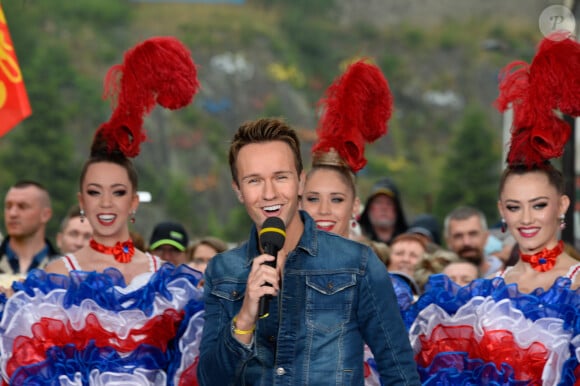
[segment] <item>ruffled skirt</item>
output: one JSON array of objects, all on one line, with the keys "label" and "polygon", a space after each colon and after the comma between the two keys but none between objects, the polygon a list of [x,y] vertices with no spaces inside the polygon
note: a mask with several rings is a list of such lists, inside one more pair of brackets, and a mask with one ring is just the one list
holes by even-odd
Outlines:
[{"label": "ruffled skirt", "polygon": [[547,292],[540,289],[530,294],[519,293],[515,284],[506,284],[502,278],[476,280],[466,287],[459,287],[443,275],[435,275],[430,279],[426,292],[404,314],[416,360],[423,385],[579,385],[580,331],[580,291],[570,290],[570,279],[559,278]]},{"label": "ruffled skirt", "polygon": [[203,323],[203,290],[198,287],[202,275],[186,266],[175,267],[165,263],[147,282],[137,288],[126,287],[121,273],[115,269],[108,269],[103,273],[72,271],[69,276],[49,274],[39,270],[31,272],[23,283],[14,283],[16,292],[10,299],[0,298],[0,369],[4,385],[197,385],[196,370]]}]

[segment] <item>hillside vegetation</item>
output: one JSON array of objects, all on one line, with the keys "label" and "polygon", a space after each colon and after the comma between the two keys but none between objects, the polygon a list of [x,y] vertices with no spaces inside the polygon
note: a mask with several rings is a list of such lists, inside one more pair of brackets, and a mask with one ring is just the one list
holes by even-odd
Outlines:
[{"label": "hillside vegetation", "polygon": [[193,236],[212,234],[234,241],[245,237],[250,222],[232,193],[226,155],[229,138],[242,121],[263,116],[281,116],[298,129],[302,137],[305,162],[308,166],[317,120],[316,104],[326,88],[352,61],[365,56],[379,65],[388,78],[395,100],[395,114],[390,121],[388,135],[367,148],[368,165],[359,175],[360,194],[363,200],[374,180],[389,175],[399,184],[409,219],[422,212],[433,212],[441,218],[451,207],[461,203],[482,207],[492,222],[496,220],[495,189],[501,165],[502,118],[493,107],[499,70],[513,59],[530,60],[541,37],[536,21],[545,1],[525,1],[525,12],[515,12],[517,0],[504,2],[492,1],[483,7],[478,0],[461,1],[462,7],[449,12],[449,2],[423,1],[425,17],[412,18],[413,12],[403,1],[275,0],[249,0],[241,5],[184,2],[160,3],[113,0],[56,1],[52,0],[2,2],[31,100],[34,115],[0,140],[0,161],[4,166],[0,171],[0,187],[3,191],[18,178],[34,178],[46,184],[53,195],[55,211],[52,235],[68,206],[75,202],[80,166],[86,158],[94,130],[110,116],[110,105],[101,99],[103,77],[110,66],[121,61],[124,51],[141,40],[156,35],[175,35],[191,49],[202,88],[192,105],[174,113],[157,108],[145,122],[149,140],[136,160],[141,174],[140,189],[152,192],[153,202],[141,205],[134,228],[147,237],[156,222],[170,218],[184,222]]}]

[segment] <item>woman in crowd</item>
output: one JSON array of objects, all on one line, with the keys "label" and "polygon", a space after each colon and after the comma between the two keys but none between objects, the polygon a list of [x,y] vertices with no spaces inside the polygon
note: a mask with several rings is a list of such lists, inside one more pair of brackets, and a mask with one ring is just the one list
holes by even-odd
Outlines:
[{"label": "woman in crowd", "polygon": [[205,270],[209,261],[217,254],[225,251],[229,248],[226,242],[216,237],[207,236],[196,241],[192,244],[188,251],[188,264],[193,268],[203,273]]},{"label": "woman in crowd", "polygon": [[402,273],[412,278],[418,265],[425,257],[427,245],[421,237],[412,233],[404,233],[395,237],[391,243],[389,263],[387,267],[390,272],[397,272]]},{"label": "woman in crowd", "polygon": [[507,67],[500,89],[498,104],[501,110],[511,106],[515,109],[508,163],[500,181],[498,206],[504,226],[516,240],[520,257],[513,267],[509,267],[493,279],[478,279],[461,288],[442,275],[434,275],[429,282],[427,291],[410,309],[407,320],[412,323],[410,335],[423,384],[463,384],[542,385],[571,385],[579,383],[580,319],[579,264],[565,252],[559,236],[569,204],[569,198],[564,194],[562,174],[550,162],[550,158],[559,157],[570,134],[570,127],[554,111],[574,116],[580,115],[580,96],[577,89],[580,71],[580,44],[566,36],[552,35],[543,40],[531,64],[517,62]]},{"label": "woman in crowd", "polygon": [[461,286],[467,285],[479,277],[479,271],[478,267],[473,262],[466,260],[462,259],[455,261],[451,262],[444,268],[442,272],[449,277],[452,281]]},{"label": "woman in crowd", "polygon": [[392,113],[393,100],[387,81],[377,66],[359,60],[349,66],[343,74],[335,80],[319,103],[322,113],[317,129],[318,138],[312,149],[312,167],[307,176],[301,202],[302,208],[311,215],[319,228],[349,238],[353,229],[357,227],[356,218],[360,209],[360,200],[357,195],[355,174],[365,166],[364,148],[366,143],[373,142],[387,133],[387,123]]},{"label": "woman in crowd", "polygon": [[401,233],[392,240],[390,248],[389,260],[387,266],[395,287],[399,305],[402,311],[406,310],[416,299],[421,293],[415,277],[418,266],[427,256],[426,250],[427,245],[424,239],[415,233]]},{"label": "woman in crowd", "polygon": [[356,186],[356,173],[365,166],[364,148],[366,142],[372,142],[386,134],[388,121],[392,112],[392,96],[386,80],[378,67],[361,60],[350,65],[347,69],[326,91],[326,96],[318,103],[323,111],[317,129],[318,139],[312,150],[312,169],[307,173],[303,194],[301,198],[301,208],[310,214],[320,229],[340,235],[346,238],[354,237],[352,232],[357,226],[356,219],[360,209],[360,200],[357,195]]},{"label": "woman in crowd", "polygon": [[338,234],[346,238],[350,237],[350,230],[358,212],[360,201],[356,194],[355,178],[353,173],[335,151],[315,155],[313,162],[313,166],[306,179],[305,187],[301,202],[302,208],[312,216],[319,229]]},{"label": "woman in crowd", "polygon": [[311,215],[319,228],[349,238],[353,229],[357,227],[356,220],[360,207],[360,201],[357,195],[355,173],[365,166],[364,147],[366,142],[372,142],[387,133],[387,122],[391,115],[393,99],[386,79],[377,67],[361,60],[350,65],[347,69],[326,91],[326,95],[318,104],[323,110],[317,129],[318,140],[313,147],[312,167],[307,176],[301,202],[302,208]]},{"label": "woman in crowd", "polygon": [[89,245],[52,263],[43,271],[32,271],[24,282],[15,285],[16,293],[5,303],[0,328],[0,352],[4,381],[14,385],[32,384],[53,385],[97,385],[112,384],[135,385],[195,384],[196,337],[203,325],[201,291],[197,285],[202,276],[185,266],[177,268],[135,248],[129,229],[129,223],[134,221],[139,202],[137,192],[137,173],[130,159],[138,154],[141,141],[145,138],[142,128],[143,116],[157,103],[173,110],[189,104],[198,88],[195,66],[187,49],[177,39],[160,37],[146,40],[127,52],[123,64],[114,66],[107,76],[107,80],[121,84],[113,90],[118,90],[117,105],[110,120],[101,125],[94,137],[90,157],[82,169],[78,198],[84,220],[91,224],[94,232]]},{"label": "woman in crowd", "polygon": [[460,260],[459,256],[454,252],[443,248],[439,248],[431,253],[427,254],[425,259],[421,260],[415,269],[414,278],[419,288],[419,292],[423,294],[426,285],[430,277],[435,274],[442,273],[446,267],[452,263]]}]

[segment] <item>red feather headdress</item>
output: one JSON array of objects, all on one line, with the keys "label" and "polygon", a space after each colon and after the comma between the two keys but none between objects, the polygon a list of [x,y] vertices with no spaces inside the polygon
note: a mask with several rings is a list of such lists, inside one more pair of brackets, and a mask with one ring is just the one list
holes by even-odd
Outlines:
[{"label": "red feather headdress", "polygon": [[512,62],[501,71],[500,94],[495,104],[502,113],[509,107],[513,108],[513,120],[511,132],[511,141],[507,159],[509,165],[525,165],[529,167],[540,164],[552,158],[560,157],[571,133],[570,125],[558,116],[558,112],[572,116],[580,116],[580,44],[567,35],[560,32],[544,38],[538,47],[537,52],[530,65],[522,61]]},{"label": "red feather headdress", "polygon": [[361,60],[350,65],[342,76],[335,80],[331,86],[327,89],[325,97],[319,101],[319,107],[325,107],[317,128],[318,139],[312,150],[315,161],[318,154],[336,151],[355,174],[366,165],[367,161],[364,155],[364,149],[365,143],[371,143],[387,133],[387,123],[392,114],[393,106],[393,98],[387,80],[377,66]]},{"label": "red feather headdress", "polygon": [[146,138],[143,126],[143,119],[145,115],[149,114],[156,104],[172,110],[183,107],[191,103],[199,87],[196,67],[187,48],[178,39],[171,37],[154,37],[144,41],[129,50],[125,53],[123,63],[115,65],[110,68],[105,78],[104,93],[104,98],[112,97],[114,108],[111,118],[100,126],[95,135],[95,139],[107,141],[107,151],[120,150],[126,157],[134,157],[139,154],[141,144]]}]

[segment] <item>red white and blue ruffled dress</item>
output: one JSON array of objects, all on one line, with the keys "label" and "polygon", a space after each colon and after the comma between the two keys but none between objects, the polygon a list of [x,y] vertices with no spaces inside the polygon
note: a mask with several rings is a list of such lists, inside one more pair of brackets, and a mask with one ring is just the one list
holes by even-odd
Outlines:
[{"label": "red white and blue ruffled dress", "polygon": [[[0,367],[3,385],[57,385],[61,386],[94,385],[197,385],[196,370],[203,319],[202,289],[197,287],[203,275],[184,265],[176,267],[170,264],[162,264],[158,258],[150,256],[150,272],[138,276],[127,286],[121,273],[112,267],[103,273],[75,270],[69,262],[70,276],[46,273],[40,270],[31,271],[25,281],[14,283],[15,294],[8,299],[2,297],[0,301]],[[73,256],[72,265],[77,264]]]},{"label": "red white and blue ruffled dress", "polygon": [[579,266],[572,267],[567,277],[558,278],[549,290],[537,289],[529,294],[519,292],[516,284],[506,284],[502,276],[491,279],[478,279],[463,288],[457,285],[444,275],[438,274],[431,277],[424,293],[404,314],[421,379],[422,385],[580,385],[580,290],[571,290],[571,284]]}]

